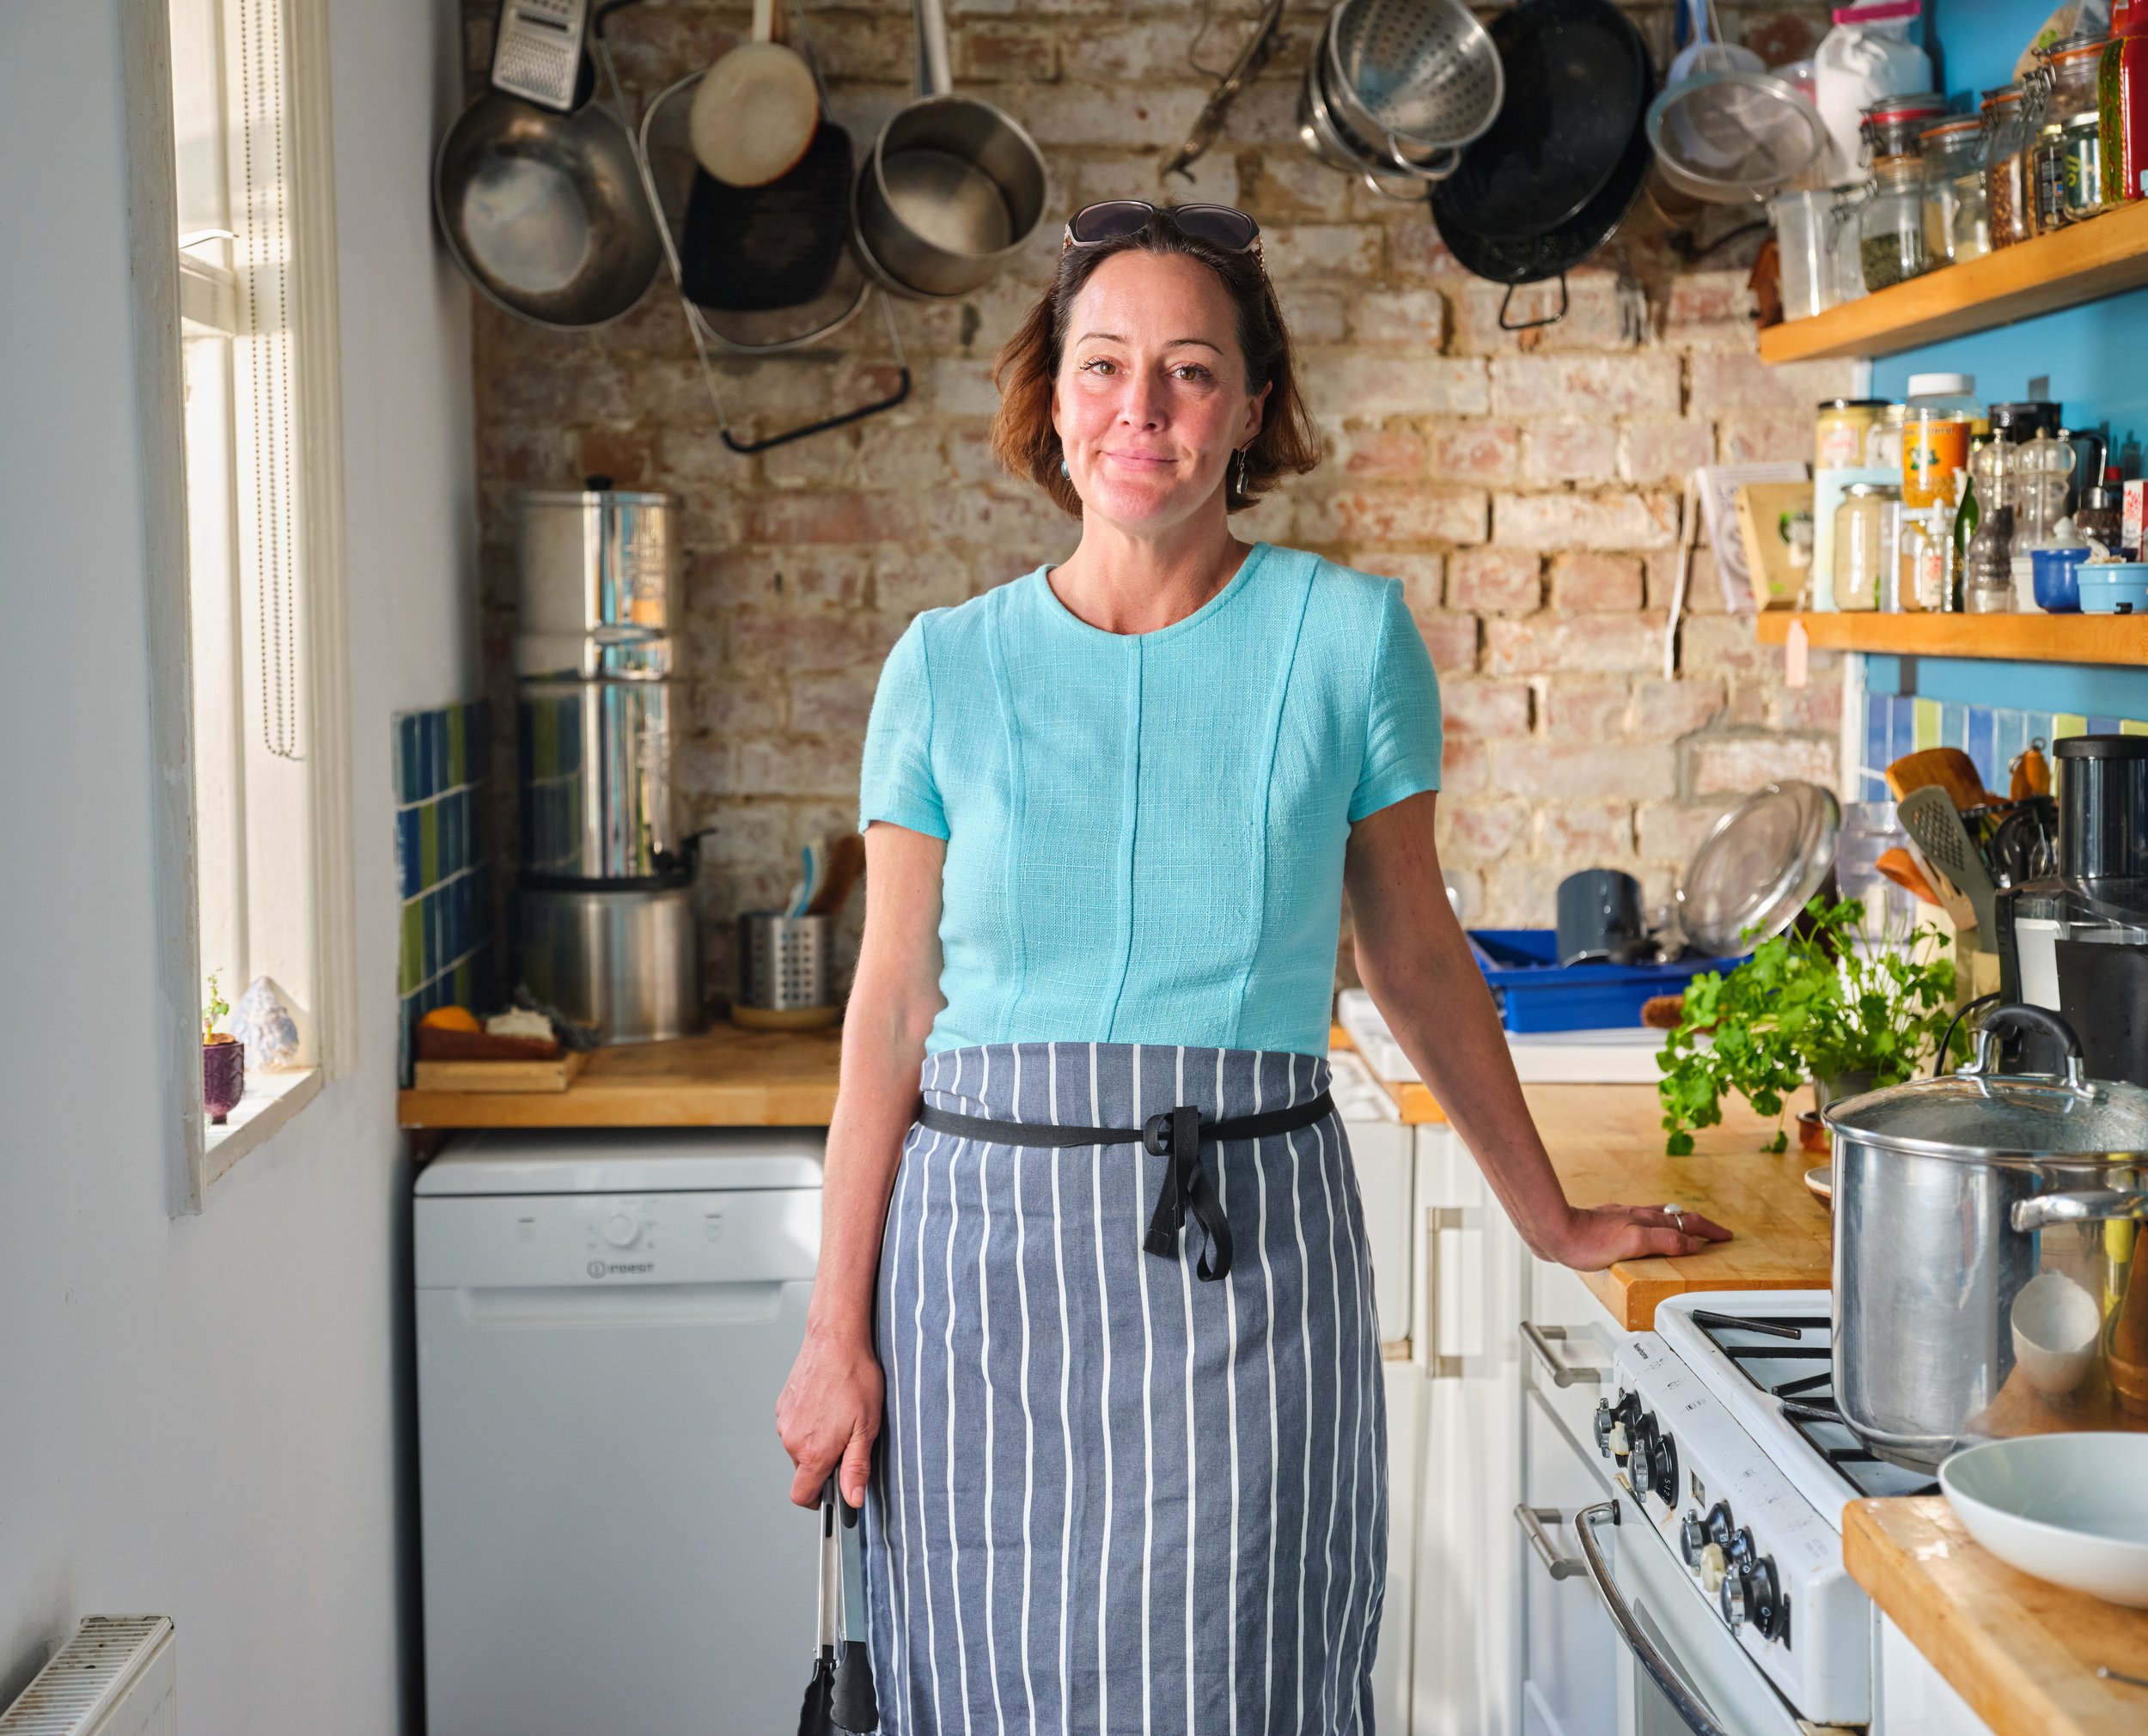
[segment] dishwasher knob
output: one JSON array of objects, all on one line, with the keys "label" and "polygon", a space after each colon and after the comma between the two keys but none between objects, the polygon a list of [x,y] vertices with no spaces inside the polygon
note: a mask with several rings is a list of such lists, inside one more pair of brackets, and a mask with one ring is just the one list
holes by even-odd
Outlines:
[{"label": "dishwasher knob", "polygon": [[1682,1556],[1688,1566],[1697,1568],[1707,1540],[1705,1525],[1697,1510],[1689,1510],[1681,1523],[1680,1532],[1680,1545]]},{"label": "dishwasher knob", "polygon": [[1720,1586],[1719,1599],[1722,1612],[1729,1626],[1735,1631],[1745,1624],[1750,1614],[1748,1575],[1743,1571],[1734,1567],[1726,1573]]},{"label": "dishwasher knob", "polygon": [[1724,1553],[1719,1545],[1711,1542],[1700,1548],[1695,1565],[1703,1592],[1714,1595],[1725,1581],[1727,1566]]},{"label": "dishwasher knob", "polygon": [[631,1215],[620,1210],[611,1215],[601,1223],[601,1233],[604,1240],[613,1246],[624,1248],[632,1245],[638,1236],[639,1226]]}]

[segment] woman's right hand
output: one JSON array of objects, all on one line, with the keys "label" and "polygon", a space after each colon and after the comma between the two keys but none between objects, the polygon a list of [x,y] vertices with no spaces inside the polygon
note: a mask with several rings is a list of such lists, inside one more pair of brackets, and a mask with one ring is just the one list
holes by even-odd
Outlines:
[{"label": "woman's right hand", "polygon": [[775,1408],[779,1438],[796,1467],[790,1498],[800,1507],[817,1507],[829,1474],[840,1464],[839,1483],[844,1500],[853,1508],[862,1507],[870,1472],[870,1450],[881,1427],[885,1380],[868,1337],[811,1328]]}]

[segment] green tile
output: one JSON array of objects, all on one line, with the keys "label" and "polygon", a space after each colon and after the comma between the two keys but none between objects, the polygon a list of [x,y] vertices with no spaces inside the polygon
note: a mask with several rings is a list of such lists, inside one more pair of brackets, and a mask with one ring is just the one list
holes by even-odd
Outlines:
[{"label": "green tile", "polygon": [[473,960],[466,957],[455,968],[453,974],[453,996],[455,1003],[475,1010],[474,973]]},{"label": "green tile", "polygon": [[447,729],[449,783],[449,788],[458,787],[467,782],[466,718],[464,708],[460,705],[448,707],[445,715]]},{"label": "green tile", "polygon": [[2084,735],[2087,732],[2087,719],[2085,715],[2066,714],[2053,714],[2052,720],[2052,741]]},{"label": "green tile", "polygon": [[2134,720],[2121,720],[2120,728],[2121,734],[2130,735],[2148,735],[2148,721]]},{"label": "green tile", "polygon": [[440,804],[436,801],[428,803],[419,810],[421,886],[430,888],[438,882],[442,873],[439,831]]},{"label": "green tile", "polygon": [[1913,740],[1915,750],[1922,752],[1942,746],[1942,705],[1937,700],[1919,697],[1913,701]]},{"label": "green tile", "polygon": [[400,914],[399,975],[399,993],[406,995],[414,991],[423,980],[423,919],[420,902],[414,899],[403,905]]}]

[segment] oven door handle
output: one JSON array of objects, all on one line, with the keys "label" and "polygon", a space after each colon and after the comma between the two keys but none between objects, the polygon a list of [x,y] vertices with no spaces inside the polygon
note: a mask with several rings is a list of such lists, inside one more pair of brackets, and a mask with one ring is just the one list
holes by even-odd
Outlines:
[{"label": "oven door handle", "polygon": [[1575,1515],[1575,1526],[1589,1576],[1629,1649],[1695,1736],[1727,1736],[1722,1728],[1678,1676],[1641,1626],[1618,1587],[1595,1534],[1599,1526],[1620,1524],[1616,1501],[1584,1508]]}]

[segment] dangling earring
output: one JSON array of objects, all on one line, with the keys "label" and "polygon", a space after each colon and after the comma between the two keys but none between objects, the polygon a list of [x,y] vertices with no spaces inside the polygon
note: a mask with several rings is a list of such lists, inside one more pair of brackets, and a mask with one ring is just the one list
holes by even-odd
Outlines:
[{"label": "dangling earring", "polygon": [[1059,466],[1060,475],[1064,478],[1071,478],[1071,472],[1067,460],[1063,455]]},{"label": "dangling earring", "polygon": [[1247,496],[1248,448],[1240,448],[1237,453],[1236,491],[1242,499]]}]

